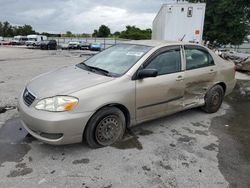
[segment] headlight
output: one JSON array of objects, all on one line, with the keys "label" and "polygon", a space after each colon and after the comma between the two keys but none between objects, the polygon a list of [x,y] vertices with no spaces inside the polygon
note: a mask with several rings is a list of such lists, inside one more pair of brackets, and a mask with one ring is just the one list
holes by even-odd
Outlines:
[{"label": "headlight", "polygon": [[39,110],[42,110],[54,112],[60,112],[72,110],[77,104],[79,100],[73,97],[65,96],[54,96],[56,97],[46,98],[41,100],[36,104],[35,108]]}]

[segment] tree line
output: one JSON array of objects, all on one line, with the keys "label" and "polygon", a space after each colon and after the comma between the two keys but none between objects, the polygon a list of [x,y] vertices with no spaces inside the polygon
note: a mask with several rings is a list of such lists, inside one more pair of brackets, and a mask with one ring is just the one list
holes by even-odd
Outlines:
[{"label": "tree line", "polygon": [[45,35],[49,37],[58,37],[62,36],[59,34],[55,34],[44,32],[40,33],[35,31],[32,27],[33,26],[29,25],[26,24],[22,26],[15,26],[11,25],[8,21],[2,22],[0,20],[0,36],[5,37],[13,37],[18,35],[25,36],[32,34],[38,34]]},{"label": "tree line", "polygon": [[37,33],[33,30],[32,26],[28,25],[24,24],[26,25],[20,26],[12,26],[9,22],[5,21],[6,22],[0,22],[0,36],[7,37],[12,37],[18,35],[24,35],[24,36],[29,34],[33,34]]},{"label": "tree line", "polygon": [[97,37],[116,37],[126,39],[138,40],[145,39],[151,39],[152,30],[150,29],[146,29],[144,30],[139,28],[135,26],[129,26],[131,25],[126,26],[126,29],[122,31],[121,32],[117,31],[112,34],[111,35],[110,29],[109,27],[105,25],[101,25],[98,30],[94,30],[94,32],[92,35],[92,36]]}]

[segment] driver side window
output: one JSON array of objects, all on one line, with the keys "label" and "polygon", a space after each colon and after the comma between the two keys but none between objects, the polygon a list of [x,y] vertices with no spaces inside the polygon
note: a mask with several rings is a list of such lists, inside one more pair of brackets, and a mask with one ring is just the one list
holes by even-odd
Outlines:
[{"label": "driver side window", "polygon": [[179,72],[181,71],[181,60],[180,49],[172,49],[174,50],[169,50],[162,53],[155,57],[145,68],[148,69],[155,69],[158,71],[158,75],[162,75]]}]

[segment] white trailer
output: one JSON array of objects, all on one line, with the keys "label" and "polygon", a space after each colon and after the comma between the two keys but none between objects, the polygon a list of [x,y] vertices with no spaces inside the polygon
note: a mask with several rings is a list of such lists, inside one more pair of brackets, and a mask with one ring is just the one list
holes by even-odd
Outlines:
[{"label": "white trailer", "polygon": [[152,39],[157,40],[179,41],[182,40],[186,42],[192,42],[201,43],[202,41],[204,23],[205,15],[206,3],[198,3],[178,2],[178,1],[174,3],[163,4],[160,10],[155,18],[153,22],[153,28]]}]

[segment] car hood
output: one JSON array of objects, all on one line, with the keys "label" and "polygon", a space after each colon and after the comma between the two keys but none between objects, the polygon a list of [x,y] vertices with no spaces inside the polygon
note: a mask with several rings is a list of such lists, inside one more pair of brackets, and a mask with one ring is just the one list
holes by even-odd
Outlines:
[{"label": "car hood", "polygon": [[87,71],[82,69],[75,66],[70,66],[72,67],[64,67],[55,71],[47,73],[44,74],[37,77],[30,81],[27,85],[27,89],[32,93],[39,99],[58,95],[67,95],[74,92],[87,88],[92,87],[96,85],[110,81],[114,79],[113,77],[109,77],[90,72]]}]

